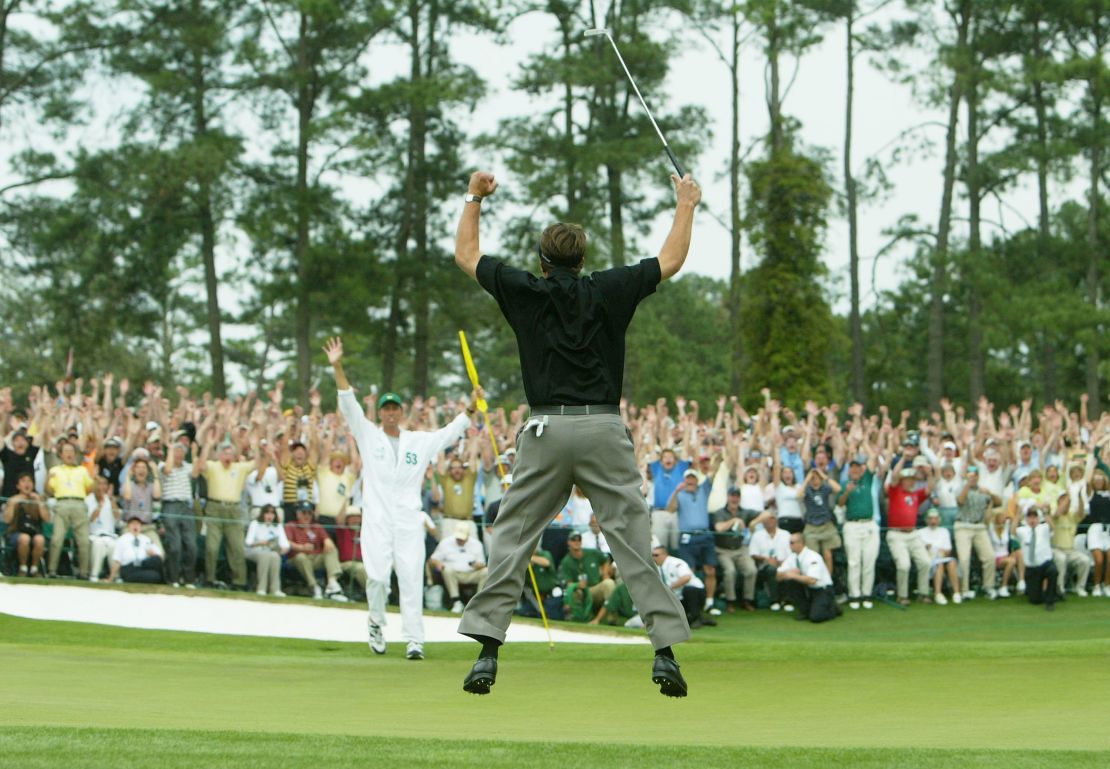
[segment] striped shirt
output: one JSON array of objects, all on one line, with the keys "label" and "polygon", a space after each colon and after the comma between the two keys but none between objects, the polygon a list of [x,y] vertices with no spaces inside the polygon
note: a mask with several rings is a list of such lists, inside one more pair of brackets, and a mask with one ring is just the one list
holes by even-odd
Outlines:
[{"label": "striped shirt", "polygon": [[186,462],[179,466],[175,466],[168,474],[163,463],[161,470],[162,496],[163,501],[192,501],[192,485],[191,481],[192,465]]},{"label": "striped shirt", "polygon": [[282,470],[284,482],[283,495],[283,503],[292,504],[302,501],[313,501],[313,486],[316,479],[317,469],[315,463],[309,462],[299,466],[290,462],[282,465]]}]

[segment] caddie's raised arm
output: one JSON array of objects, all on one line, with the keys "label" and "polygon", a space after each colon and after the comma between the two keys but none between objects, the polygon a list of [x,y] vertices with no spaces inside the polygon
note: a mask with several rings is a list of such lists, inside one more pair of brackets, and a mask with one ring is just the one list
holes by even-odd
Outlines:
[{"label": "caddie's raised arm", "polygon": [[377,428],[365,415],[356,398],[344,371],[342,360],[344,352],[341,338],[336,337],[328,340],[323,349],[326,354],[334,372],[338,394],[337,400],[339,411],[344,417],[356,442],[367,432]]}]

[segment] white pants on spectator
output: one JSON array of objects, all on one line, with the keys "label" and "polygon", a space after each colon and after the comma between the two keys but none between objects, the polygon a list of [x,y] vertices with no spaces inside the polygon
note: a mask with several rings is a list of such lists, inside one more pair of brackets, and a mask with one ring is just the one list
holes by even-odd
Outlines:
[{"label": "white pants on spectator", "polygon": [[90,537],[91,551],[90,576],[99,578],[102,568],[110,558],[116,544],[117,539],[115,536],[101,535],[94,535]]},{"label": "white pants on spectator", "polygon": [[920,597],[929,597],[929,578],[931,559],[916,530],[906,531],[890,530],[885,537],[896,567],[897,595],[899,599],[908,598],[908,584],[911,562],[916,569],[917,583],[917,592]]},{"label": "white pants on spectator", "polygon": [[652,534],[672,555],[677,553],[679,535],[677,513],[659,509],[653,509],[651,515],[651,524]]},{"label": "white pants on spectator", "polygon": [[1065,549],[1053,547],[1053,557],[1058,573],[1058,591],[1061,596],[1066,592],[1067,576],[1069,569],[1076,574],[1076,589],[1085,588],[1091,567],[1091,562],[1088,554],[1076,548]]},{"label": "white pants on spectator", "polygon": [[996,570],[995,556],[986,525],[981,523],[976,524],[957,521],[954,525],[955,547],[957,556],[961,589],[967,592],[970,588],[969,578],[971,562],[972,547],[980,562],[982,570],[982,588],[989,591],[995,588]]},{"label": "white pants on spectator", "polygon": [[425,552],[425,535],[422,510],[404,510],[382,511],[371,509],[365,512],[361,528],[362,555],[367,577],[366,590],[370,621],[379,626],[386,625],[386,601],[389,590],[391,570],[397,574],[403,641],[424,644],[424,632],[422,620]]},{"label": "white pants on spectator", "polygon": [[875,574],[875,565],[880,548],[879,527],[873,520],[845,522],[843,529],[843,539],[848,571],[848,594],[850,598],[869,598],[873,594]]}]

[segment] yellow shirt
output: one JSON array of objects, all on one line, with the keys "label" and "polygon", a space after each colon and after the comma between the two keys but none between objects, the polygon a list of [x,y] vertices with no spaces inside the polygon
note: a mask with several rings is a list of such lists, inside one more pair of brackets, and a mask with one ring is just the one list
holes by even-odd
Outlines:
[{"label": "yellow shirt", "polygon": [[247,477],[256,464],[252,461],[233,462],[226,469],[220,461],[208,461],[203,472],[208,485],[208,499],[219,502],[238,503],[246,483]]},{"label": "yellow shirt", "polygon": [[477,476],[476,470],[466,469],[461,480],[457,481],[449,474],[442,476],[441,481],[443,492],[443,513],[445,517],[463,520],[470,520],[473,514],[474,504],[474,493]]},{"label": "yellow shirt", "polygon": [[61,499],[70,498],[83,500],[95,487],[94,481],[85,467],[81,465],[72,466],[63,464],[55,466],[49,471],[47,485],[53,497]]},{"label": "yellow shirt", "polygon": [[325,516],[336,517],[351,494],[354,480],[350,472],[345,471],[340,474],[336,474],[328,467],[319,467],[317,475],[317,480],[319,495],[317,506],[317,514]]}]

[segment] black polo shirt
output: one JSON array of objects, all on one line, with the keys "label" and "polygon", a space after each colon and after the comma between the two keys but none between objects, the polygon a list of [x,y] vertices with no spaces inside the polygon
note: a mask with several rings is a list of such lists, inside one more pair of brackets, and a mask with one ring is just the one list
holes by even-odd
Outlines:
[{"label": "black polo shirt", "polygon": [[0,495],[5,498],[13,496],[18,492],[17,485],[18,477],[25,473],[34,474],[34,463],[40,447],[29,445],[23,454],[18,454],[0,441],[0,462],[3,466],[4,472],[4,477]]},{"label": "black polo shirt", "polygon": [[477,265],[476,276],[481,286],[496,299],[501,310],[516,335],[526,398],[531,406],[618,404],[622,390],[625,353],[625,333],[639,302],[654,292],[662,276],[657,258],[645,259],[635,265],[602,270],[583,277],[568,269],[555,267],[547,278],[538,277],[485,255]]}]

